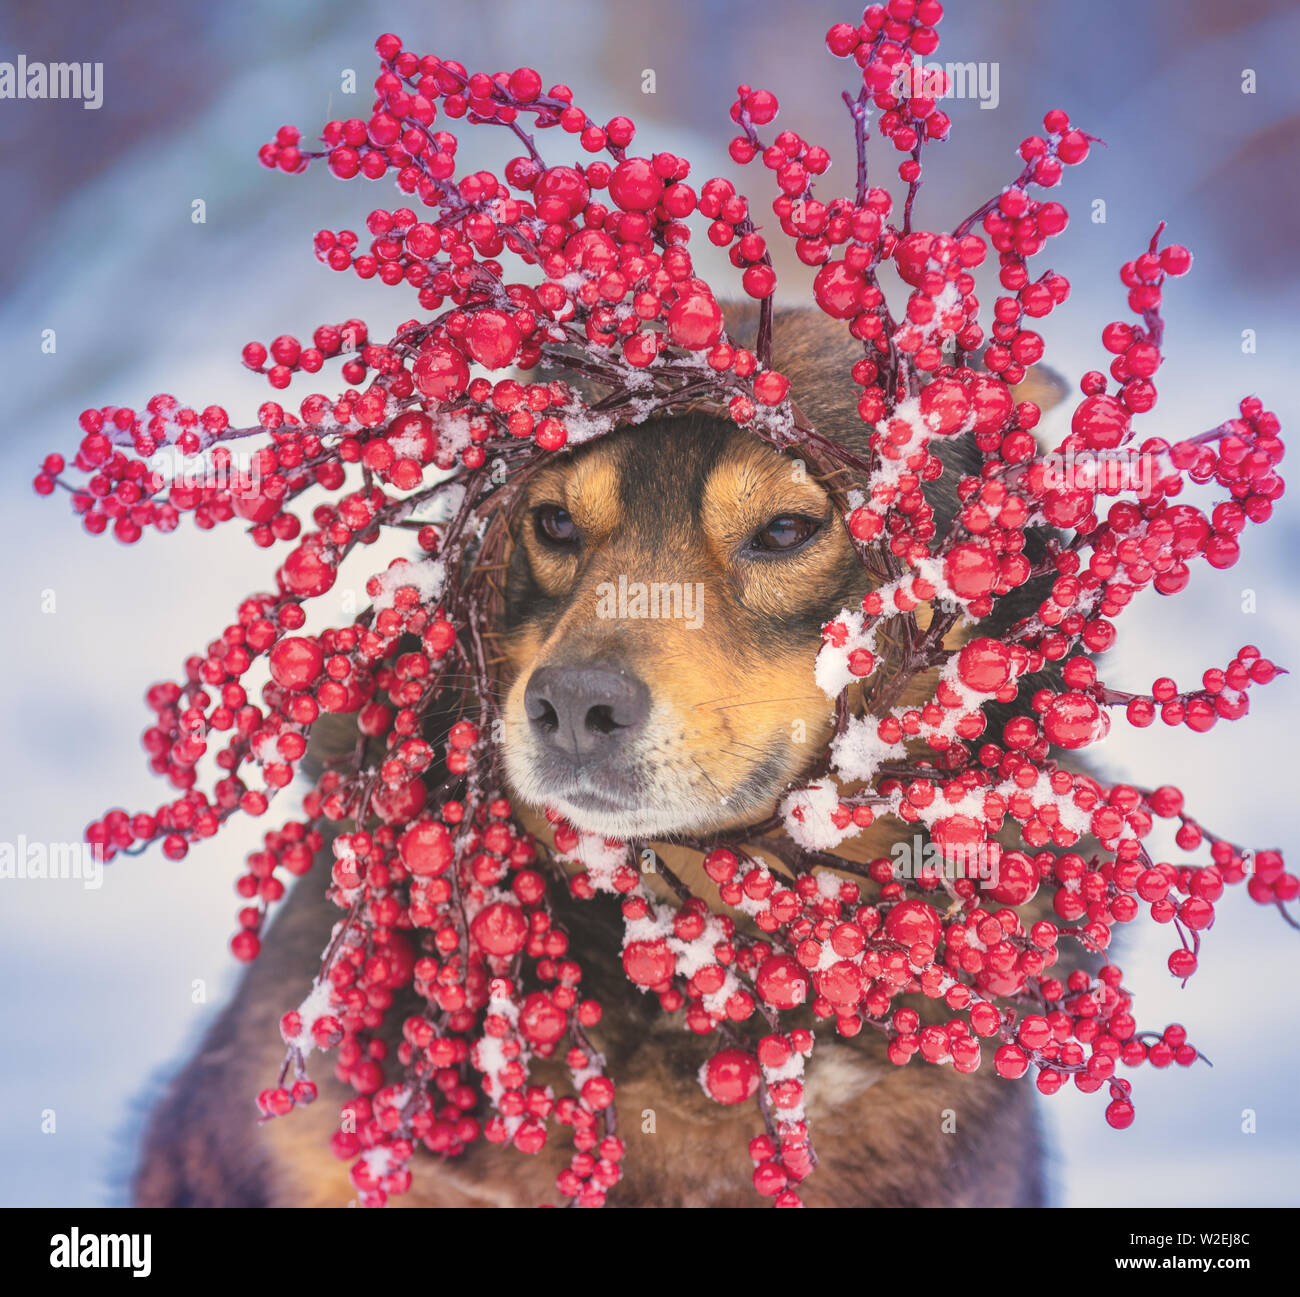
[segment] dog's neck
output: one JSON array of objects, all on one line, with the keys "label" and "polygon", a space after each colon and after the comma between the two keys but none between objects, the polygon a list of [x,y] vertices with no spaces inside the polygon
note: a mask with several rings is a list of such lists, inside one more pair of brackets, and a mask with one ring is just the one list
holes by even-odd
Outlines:
[{"label": "dog's neck", "polygon": [[[740,923],[749,923],[745,916],[723,903],[717,885],[703,869],[706,847],[669,840],[642,843],[654,852],[656,859],[647,869],[641,861],[632,861],[642,871],[642,881],[655,898],[666,904],[678,905],[682,898],[670,878],[687,890],[690,895],[706,902],[712,910],[729,913]],[[862,880],[861,866],[880,857],[888,857],[900,834],[898,823],[880,818],[859,833],[845,840],[832,852],[821,854],[818,864],[834,873],[833,858],[856,868],[844,870],[843,877]],[[780,827],[762,833],[742,829],[721,836],[729,843],[741,848],[754,860],[767,865],[777,876],[792,880],[795,874],[782,858],[790,852],[772,847],[777,841],[788,846],[793,842]],[[553,826],[540,811],[521,806],[517,813],[522,824],[570,875],[582,872],[582,866],[557,853],[553,844]]]}]

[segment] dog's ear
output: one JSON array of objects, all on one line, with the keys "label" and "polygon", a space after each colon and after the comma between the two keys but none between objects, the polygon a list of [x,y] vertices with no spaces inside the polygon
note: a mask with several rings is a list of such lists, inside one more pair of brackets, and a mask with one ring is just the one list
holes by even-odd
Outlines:
[{"label": "dog's ear", "polygon": [[[866,455],[868,430],[856,412],[861,391],[851,376],[852,367],[862,356],[862,344],[851,336],[845,324],[810,306],[775,311],[772,332],[772,364],[791,381],[791,395],[803,416],[815,427],[860,455]],[[734,345],[751,348],[756,345],[759,315],[757,302],[724,303],[728,334]]]},{"label": "dog's ear", "polygon": [[[844,322],[832,319],[816,308],[807,307],[776,311],[773,326],[773,365],[790,379],[793,397],[813,423],[850,444],[866,440],[856,408],[859,391],[849,372],[862,355],[861,344],[850,336]],[[1058,372],[1041,364],[1030,369],[1023,382],[1012,388],[1016,400],[1036,403],[1044,413],[1064,401],[1070,387]],[[759,313],[757,302],[724,303],[728,334],[736,345],[752,347],[756,341]]]}]

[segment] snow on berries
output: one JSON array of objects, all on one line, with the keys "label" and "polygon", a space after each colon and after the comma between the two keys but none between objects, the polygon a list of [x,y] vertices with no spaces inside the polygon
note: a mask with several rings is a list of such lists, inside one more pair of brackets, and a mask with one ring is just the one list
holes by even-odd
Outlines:
[{"label": "snow on berries", "polygon": [[[244,345],[241,360],[273,389],[251,425],[237,428],[225,408],[172,397],[84,411],[76,453],[44,458],[34,489],[66,493],[85,530],[134,544],[147,531],[240,522],[255,546],[278,551],[265,591],[248,596],[178,675],[147,690],[146,759],[174,792],[152,811],[109,810],[86,831],[107,858],[154,844],[176,861],[238,813],[261,817],[298,773],[321,716],[354,716],[358,739],[245,861],[232,953],[251,961],[288,876],[315,874],[341,913],[300,1003],[281,1019],[286,1061],[255,1103],[266,1121],[316,1099],[307,1056],[328,1049],[351,1095],[331,1144],[367,1207],[410,1188],[417,1148],[456,1158],[484,1139],[534,1155],[564,1130],[574,1152],[555,1183],[563,1201],[597,1207],[617,1188],[627,1151],[616,1131],[616,1087],[598,1047],[602,1005],[583,994],[583,960],[551,913],[557,889],[618,899],[626,978],[702,1038],[698,1083],[720,1105],[754,1105],[753,1188],[778,1206],[797,1206],[816,1161],[803,1093],[818,1034],[882,1033],[891,1059],[1101,1093],[1110,1126],[1135,1120],[1132,1086],[1118,1067],[1189,1065],[1200,1056],[1180,1025],[1141,1030],[1119,968],[1105,959],[1116,926],[1149,919],[1171,934],[1170,974],[1189,978],[1228,887],[1283,911],[1300,889],[1281,856],[1212,834],[1171,785],[1112,783],[1070,761],[1114,731],[1161,722],[1200,733],[1239,717],[1282,668],[1251,644],[1195,681],[1103,682],[1095,656],[1116,644],[1120,616],[1141,592],[1180,593],[1200,563],[1227,569],[1283,492],[1279,420],[1251,395],[1212,427],[1168,438],[1142,427],[1158,400],[1165,288],[1192,268],[1189,251],[1156,235],[1119,269],[1126,315],[1107,323],[1060,444],[1039,443],[1040,410],[1012,390],[1046,353],[1037,323],[1068,303],[1071,284],[1036,261],[1070,218],[1051,193],[1095,140],[1055,108],[1019,146],[1020,171],[952,229],[923,227],[919,197],[928,144],[952,134],[943,72],[922,63],[938,46],[939,0],[890,0],[825,33],[851,84],[844,96],[857,150],[834,172],[825,147],[775,123],[781,106],[772,90],[741,84],[731,105],[730,159],[753,183],[695,175],[683,156],[638,152],[631,119],[593,120],[568,88],[527,67],[487,74],[382,37],[370,115],[325,123],[314,139],[284,125],[257,155],[269,170],[395,182],[397,205],[370,210],[362,230],[317,230],[312,249],[323,267],[402,292],[414,315],[382,342],[357,318]],[[549,454],[689,406],[723,413],[828,480],[845,527],[875,578],[870,594],[826,624],[815,680],[838,707],[829,749],[776,810],[784,835],[710,843],[702,865],[718,897],[651,895],[630,844],[585,834],[552,812],[553,851],[523,829],[497,774],[497,697],[486,642],[508,514],[522,482]],[[811,307],[840,322],[861,350],[849,373],[866,455],[806,422],[773,358],[776,237],[812,269]],[[365,580],[369,606],[347,625],[308,631],[309,613],[359,551],[403,531],[414,551]],[[884,816],[926,848],[915,868],[837,860],[834,849]],[[460,166],[460,135],[489,126],[516,151],[499,172]],[[695,272],[692,237],[727,251],[737,283],[709,284]],[[755,338],[730,337],[721,303],[738,292],[759,303]],[[868,177],[871,130],[906,193],[901,203]],[[531,1063],[557,1056],[567,1065],[568,1093],[532,1082]],[[948,475],[958,507],[941,529],[925,487]],[[945,462],[945,445],[970,440],[979,463],[964,474]],[[1093,954],[1096,973],[1067,968],[1071,946]],[[976,295],[977,273],[997,280],[989,310]],[[1158,845],[1160,820],[1172,830],[1177,859]],[[922,1028],[917,996],[943,1008]],[[1012,595],[1021,611],[988,627]]]}]

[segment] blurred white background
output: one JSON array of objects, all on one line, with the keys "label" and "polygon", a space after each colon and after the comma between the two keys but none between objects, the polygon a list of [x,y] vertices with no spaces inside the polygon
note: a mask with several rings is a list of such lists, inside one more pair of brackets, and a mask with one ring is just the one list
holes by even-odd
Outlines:
[{"label": "blurred white background", "polygon": [[[114,6],[61,1],[0,7],[0,59],[103,61],[104,104],[0,101],[4,186],[0,327],[4,403],[0,674],[5,740],[0,777],[0,840],[78,841],[85,822],[113,805],[153,809],[166,793],[144,771],[142,690],[219,631],[244,593],[268,586],[275,561],[236,532],[150,536],[131,550],[83,533],[61,498],[37,500],[28,483],[46,451],[74,449],[80,409],[172,391],[188,403],[221,402],[246,423],[268,389],[238,365],[242,343],[361,315],[379,335],[415,311],[412,297],[322,269],[309,250],[316,228],[358,228],[372,205],[396,206],[395,189],[265,173],[254,152],[285,121],[311,135],[328,116],[367,115],[375,35],[391,29],[416,48],[490,71],[526,63],[573,88],[594,118],[625,111],[638,122],[642,149],[667,148],[693,159],[696,178],[729,173],[727,107],[740,80],[776,90],[787,122],[850,164],[848,124],[837,96],[851,69],[826,55],[820,39],[831,22],[858,18],[850,5],[719,0],[379,3],[370,0]],[[1016,174],[1015,146],[1056,105],[1110,145],[1068,175],[1061,193],[1074,221],[1042,260],[1072,280],[1073,300],[1045,324],[1049,361],[1071,378],[1105,362],[1097,333],[1125,311],[1117,266],[1143,248],[1159,219],[1198,256],[1192,276],[1170,286],[1160,404],[1145,426],[1169,437],[1214,426],[1252,391],[1295,430],[1297,100],[1289,54],[1300,46],[1300,9],[1267,2],[1002,2],[949,6],[937,59],[999,63],[999,107],[954,101],[952,143],[931,149],[918,223],[945,229]],[[141,1116],[155,1087],[216,1015],[238,972],[225,947],[237,905],[230,885],[256,834],[244,831],[172,864],[153,856],[112,865],[98,892],[71,882],[0,882],[0,1203],[62,1206],[119,1202]],[[1164,967],[1172,932],[1144,932],[1120,958],[1146,1027],[1180,1020],[1216,1066],[1135,1073],[1137,1124],[1114,1133],[1102,1121],[1102,1097],[1065,1092],[1042,1105],[1054,1145],[1054,1198],[1064,1205],[1296,1204],[1300,1125],[1290,1083],[1297,1064],[1293,987],[1300,937],[1238,891],[1224,899],[1194,979],[1181,991]],[[1250,642],[1292,667],[1300,655],[1300,608],[1293,590],[1298,511],[1288,497],[1271,524],[1246,535],[1244,563],[1227,573],[1197,568],[1189,591],[1171,602],[1152,596],[1127,617],[1107,680],[1143,690],[1161,673],[1188,684]],[[1097,757],[1111,774],[1179,784],[1204,823],[1239,842],[1294,849],[1295,677],[1256,691],[1254,715],[1206,736],[1117,726]],[[565,162],[567,138],[542,136],[543,151]],[[501,132],[483,157],[497,166],[509,155]],[[57,330],[57,353],[41,354],[44,329]],[[339,90],[350,67],[361,89],[351,98]],[[1241,93],[1243,69],[1256,71],[1257,93]],[[656,94],[641,94],[645,68],[656,70]],[[1106,202],[1105,224],[1087,219],[1096,198]],[[207,983],[207,1004],[191,1003],[195,979]],[[205,200],[206,224],[191,223],[193,200]],[[45,1109],[55,1110],[57,1133],[40,1132]],[[1242,1133],[1243,1109],[1254,1111],[1257,1134]],[[1256,331],[1257,352],[1242,354],[1245,329]],[[878,151],[876,179],[893,167]]]}]

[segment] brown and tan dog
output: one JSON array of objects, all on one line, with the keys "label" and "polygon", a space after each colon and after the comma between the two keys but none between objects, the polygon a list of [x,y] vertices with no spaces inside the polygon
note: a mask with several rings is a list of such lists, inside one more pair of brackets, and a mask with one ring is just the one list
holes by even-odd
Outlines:
[{"label": "brown and tan dog", "polygon": [[[822,625],[863,596],[870,583],[826,489],[798,463],[718,417],[690,413],[632,429],[559,457],[533,478],[514,517],[503,613],[505,766],[516,799],[535,810],[530,827],[546,842],[542,806],[556,807],[580,828],[651,844],[693,892],[721,905],[696,853],[673,843],[760,822],[825,749],[833,709],[812,678]],[[251,1099],[279,1066],[278,1016],[299,994],[338,914],[311,877],[296,887],[233,1001],[153,1115],[135,1190],[138,1202],[151,1205],[345,1205],[354,1197],[345,1168],[327,1150],[342,1091],[324,1078],[320,1103],[259,1127]],[[878,1034],[838,1041],[823,1031],[807,1073],[808,1111],[821,1164],[802,1190],[808,1205],[897,1206],[1039,1205],[1039,1140],[1030,1088],[982,1072],[964,1077],[947,1068],[890,1065]],[[609,1199],[622,1206],[754,1206],[762,1203],[750,1186],[744,1147],[758,1129],[751,1110],[721,1107],[704,1096],[695,1074],[712,1049],[626,980],[620,962],[621,921],[612,900],[556,904],[586,971],[584,990],[606,1006],[596,1040],[618,1085],[620,1132],[629,1145],[625,1178]],[[553,1199],[554,1176],[569,1156],[560,1146],[533,1157],[480,1145],[458,1160],[417,1162],[414,1189],[395,1206],[526,1206]],[[831,437],[862,439],[849,370],[858,351],[841,329],[810,313],[777,318],[776,357],[805,416]],[[872,860],[913,830],[883,819],[839,852],[845,860]],[[1061,387],[1046,378],[1018,396],[1049,406],[1061,398]],[[939,493],[934,501],[942,529],[954,506]],[[952,497],[952,472],[938,485]]]}]

